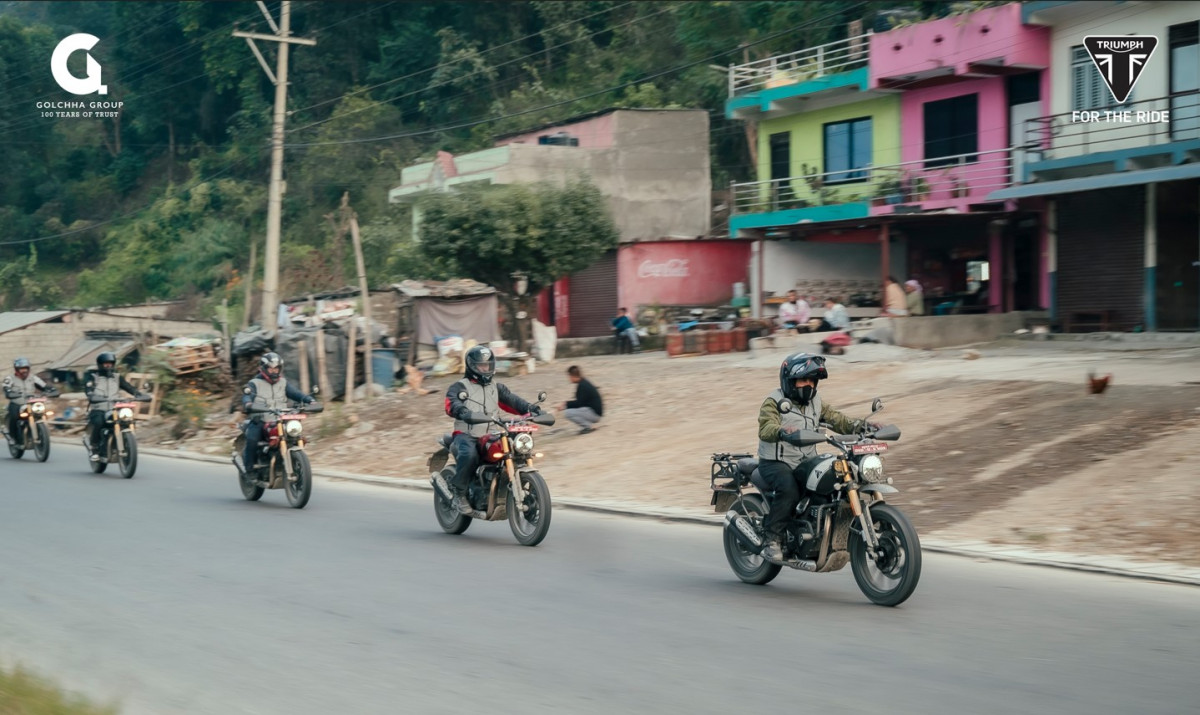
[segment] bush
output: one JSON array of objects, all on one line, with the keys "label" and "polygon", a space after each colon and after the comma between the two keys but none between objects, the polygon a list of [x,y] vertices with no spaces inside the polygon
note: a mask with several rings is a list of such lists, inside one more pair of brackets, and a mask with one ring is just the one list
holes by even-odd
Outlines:
[{"label": "bush", "polygon": [[104,707],[93,705],[84,698],[64,693],[47,681],[18,667],[12,671],[0,670],[0,713],[11,713],[15,715],[116,715],[117,711],[113,706]]}]

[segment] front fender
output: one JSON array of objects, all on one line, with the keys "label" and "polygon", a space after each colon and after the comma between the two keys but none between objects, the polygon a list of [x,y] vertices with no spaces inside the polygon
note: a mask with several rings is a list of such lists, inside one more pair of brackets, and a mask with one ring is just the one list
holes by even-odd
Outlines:
[{"label": "front fender", "polygon": [[890,485],[884,484],[868,484],[859,488],[860,492],[882,496],[883,495],[899,493],[898,489]]}]

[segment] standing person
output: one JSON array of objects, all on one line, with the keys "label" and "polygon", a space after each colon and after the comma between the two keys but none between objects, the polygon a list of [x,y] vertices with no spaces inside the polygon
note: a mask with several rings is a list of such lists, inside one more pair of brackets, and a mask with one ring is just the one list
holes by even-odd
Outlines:
[{"label": "standing person", "polygon": [[629,339],[632,348],[636,351],[640,351],[640,345],[638,333],[632,321],[628,316],[627,308],[623,307],[619,309],[619,314],[616,318],[612,319],[611,323],[618,337],[623,336]]},{"label": "standing person", "polygon": [[925,314],[923,291],[921,284],[916,279],[911,279],[905,282],[904,290],[907,294],[906,303],[908,314],[914,316],[920,316]]},{"label": "standing person", "polygon": [[587,434],[594,431],[596,425],[603,415],[603,406],[600,394],[594,385],[587,379],[583,377],[581,369],[573,365],[568,368],[567,373],[570,381],[576,385],[576,398],[561,405],[564,417],[580,427],[580,434]]},{"label": "standing person", "polygon": [[800,298],[794,289],[787,292],[787,301],[780,306],[779,313],[779,319],[784,328],[797,328],[807,324],[811,314],[811,308],[806,301]]},{"label": "standing person", "polygon": [[908,308],[906,296],[904,291],[893,276],[888,276],[885,282],[884,308],[881,314],[882,317],[904,317],[908,315]]},{"label": "standing person", "polygon": [[827,297],[824,302],[825,312],[817,332],[836,331],[847,330],[850,326],[850,318],[845,307],[833,297]]}]

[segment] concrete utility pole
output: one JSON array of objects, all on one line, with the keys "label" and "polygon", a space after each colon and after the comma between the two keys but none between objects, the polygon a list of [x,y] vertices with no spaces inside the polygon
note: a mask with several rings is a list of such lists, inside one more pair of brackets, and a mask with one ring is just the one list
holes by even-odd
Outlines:
[{"label": "concrete utility pole", "polygon": [[[290,37],[290,1],[284,0],[281,4],[280,21],[277,26],[263,1],[259,0],[258,5],[275,35],[234,31],[232,36],[245,38],[252,51],[269,78],[276,87],[272,139],[272,161],[268,205],[266,245],[264,256],[264,279],[261,312],[261,327],[270,334],[275,334],[277,317],[282,195],[285,190],[282,174],[284,129],[286,117],[288,60],[289,44],[316,45],[316,40]],[[274,74],[254,42],[255,39],[279,43],[277,59],[277,69]]]}]

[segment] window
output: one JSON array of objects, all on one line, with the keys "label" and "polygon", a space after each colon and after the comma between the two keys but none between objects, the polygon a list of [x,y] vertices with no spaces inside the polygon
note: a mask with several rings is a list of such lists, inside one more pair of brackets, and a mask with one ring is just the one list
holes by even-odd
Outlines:
[{"label": "window", "polygon": [[1200,138],[1200,22],[1191,22],[1169,27],[1170,73],[1169,85],[1170,95],[1169,103],[1171,122],[1170,136],[1173,141]]},{"label": "window", "polygon": [[925,167],[930,168],[978,161],[978,95],[971,94],[924,104],[924,129]]},{"label": "window", "polygon": [[[1073,111],[1092,110],[1112,108],[1117,105],[1100,72],[1096,67],[1085,47],[1079,45],[1071,48],[1071,72],[1072,102],[1071,107]],[[1127,101],[1132,101],[1132,92]]]},{"label": "window", "polygon": [[866,181],[872,152],[872,120],[868,117],[823,125],[825,184]]},{"label": "window", "polygon": [[770,177],[772,181],[790,177],[790,132],[774,133],[769,136],[770,166]]}]

